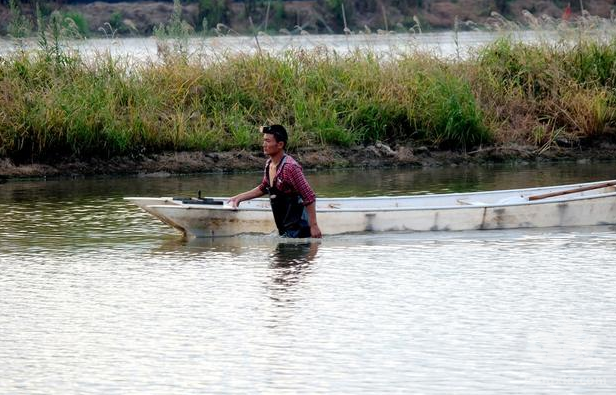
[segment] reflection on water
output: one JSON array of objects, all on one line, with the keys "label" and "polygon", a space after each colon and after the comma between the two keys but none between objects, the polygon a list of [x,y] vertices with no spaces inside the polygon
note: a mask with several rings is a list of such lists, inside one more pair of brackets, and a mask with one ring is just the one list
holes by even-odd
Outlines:
[{"label": "reflection on water", "polygon": [[319,243],[318,241],[311,242],[299,242],[295,243],[289,242],[279,242],[269,258],[271,273],[272,286],[270,289],[274,292],[281,289],[285,294],[290,287],[300,282],[311,270],[311,264],[317,254]]},{"label": "reflection on water", "polygon": [[[215,239],[184,239],[173,230],[122,200],[123,196],[191,195],[201,188],[209,195],[229,196],[260,182],[260,173],[174,177],[165,179],[113,178],[42,181],[11,181],[0,186],[0,394],[129,393],[170,394],[234,393],[450,393],[615,393],[616,339],[616,269],[613,258],[616,247],[615,227],[458,232],[366,234],[331,236],[315,242],[254,235]],[[614,163],[541,166],[309,172],[307,177],[321,196],[386,195],[499,189],[614,179]]]},{"label": "reflection on water", "polygon": [[[444,167],[416,169],[360,169],[306,171],[307,177],[320,196],[363,196],[458,192],[520,188],[615,179],[615,163],[595,163],[531,164],[524,166],[513,165],[457,167]],[[196,196],[198,190],[202,190],[205,196],[229,196],[257,185],[261,182],[262,172],[227,174],[212,174],[158,178],[91,178],[87,179],[9,182],[0,186],[0,203],[15,202],[34,205],[57,202],[77,203],[101,198],[100,204],[126,196]]]},{"label": "reflection on water", "polygon": [[306,265],[314,259],[318,251],[318,241],[311,241],[309,242],[279,242],[270,258],[271,262],[270,267],[275,268],[287,268]]}]

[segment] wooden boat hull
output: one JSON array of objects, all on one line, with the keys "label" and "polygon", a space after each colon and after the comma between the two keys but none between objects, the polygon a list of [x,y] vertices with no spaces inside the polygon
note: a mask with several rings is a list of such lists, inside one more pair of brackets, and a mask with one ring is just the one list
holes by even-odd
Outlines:
[{"label": "wooden boat hull", "polygon": [[[544,193],[557,193],[593,184],[580,184],[554,187],[473,193],[395,197],[319,199],[317,208],[319,225],[324,235],[361,232],[424,231],[452,231],[608,225],[616,224],[616,186],[611,186],[529,202],[529,197]],[[231,236],[244,233],[273,233],[276,229],[267,198],[244,203],[236,210],[224,205],[187,204],[175,202],[166,198],[143,200],[139,202],[134,198],[127,198],[161,220],[190,236],[203,237]]]}]

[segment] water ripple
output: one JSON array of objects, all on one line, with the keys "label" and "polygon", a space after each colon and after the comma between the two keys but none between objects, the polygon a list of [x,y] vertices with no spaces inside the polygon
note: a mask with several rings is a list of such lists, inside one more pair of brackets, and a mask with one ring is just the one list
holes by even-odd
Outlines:
[{"label": "water ripple", "polygon": [[616,357],[616,273],[613,256],[616,249],[616,233],[612,227],[485,232],[361,234],[329,237],[317,243],[305,243],[268,236],[251,236],[214,240],[182,240],[176,233],[122,201],[119,194],[104,199],[94,187],[35,202],[4,198],[0,203],[4,217],[0,229],[0,393],[19,394],[111,393],[186,394],[219,393],[530,393],[614,393]]}]

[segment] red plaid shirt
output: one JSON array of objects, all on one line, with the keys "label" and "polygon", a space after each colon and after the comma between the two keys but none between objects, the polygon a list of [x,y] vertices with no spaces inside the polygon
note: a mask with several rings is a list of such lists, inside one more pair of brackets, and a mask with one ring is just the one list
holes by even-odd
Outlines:
[{"label": "red plaid shirt", "polygon": [[[277,169],[275,180],[275,187],[283,193],[297,193],[301,196],[304,206],[306,206],[316,201],[316,197],[314,192],[308,183],[303,173],[302,168],[291,156],[285,154],[283,165]],[[264,176],[259,188],[265,194],[269,186],[268,179],[268,169],[271,159],[268,159],[265,166]]]}]

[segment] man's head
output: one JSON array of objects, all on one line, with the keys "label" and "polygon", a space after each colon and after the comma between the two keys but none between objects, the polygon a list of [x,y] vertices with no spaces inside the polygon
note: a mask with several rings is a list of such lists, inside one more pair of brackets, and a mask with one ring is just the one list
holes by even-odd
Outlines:
[{"label": "man's head", "polygon": [[261,128],[261,132],[266,134],[270,134],[274,136],[276,142],[285,142],[285,148],[288,140],[288,135],[286,129],[281,125],[272,125],[270,126],[262,126]]},{"label": "man's head", "polygon": [[276,154],[278,152],[283,150],[286,146],[288,139],[288,135],[285,128],[281,125],[272,125],[270,126],[263,126],[259,129],[263,134],[263,149],[265,154],[270,155]]}]

